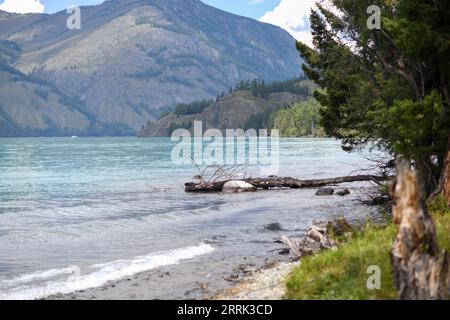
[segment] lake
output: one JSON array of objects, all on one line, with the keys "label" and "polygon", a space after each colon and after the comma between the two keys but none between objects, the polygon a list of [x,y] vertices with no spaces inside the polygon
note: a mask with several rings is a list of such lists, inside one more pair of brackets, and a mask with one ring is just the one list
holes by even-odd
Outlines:
[{"label": "lake", "polygon": [[[221,278],[244,258],[257,263],[281,246],[273,242],[282,235],[301,235],[314,221],[338,215],[362,218],[370,213],[368,208],[357,204],[355,191],[350,197],[315,197],[315,190],[284,190],[264,191],[248,194],[186,194],[182,186],[198,173],[195,165],[177,165],[170,160],[174,143],[167,138],[144,139],[130,138],[19,138],[15,139],[0,139],[0,299],[37,299],[60,293],[64,294],[99,286],[143,272],[184,265],[185,281],[193,281],[205,276]],[[279,176],[290,176],[300,178],[325,178],[351,174],[368,164],[364,154],[342,152],[339,141],[331,139],[281,139]],[[172,287],[154,286],[154,297],[180,297],[182,293],[175,282]]]}]

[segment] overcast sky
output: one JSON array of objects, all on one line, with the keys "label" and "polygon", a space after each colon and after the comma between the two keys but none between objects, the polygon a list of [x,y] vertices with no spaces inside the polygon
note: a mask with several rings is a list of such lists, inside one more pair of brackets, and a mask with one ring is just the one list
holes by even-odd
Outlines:
[{"label": "overcast sky", "polygon": [[[311,8],[316,0],[202,0],[203,2],[221,9],[230,12],[280,26],[289,32],[297,39],[310,44],[310,31],[308,19]],[[69,5],[96,5],[102,3],[104,0],[0,0],[0,9],[5,11],[21,13],[37,12],[51,13],[66,9]]]}]

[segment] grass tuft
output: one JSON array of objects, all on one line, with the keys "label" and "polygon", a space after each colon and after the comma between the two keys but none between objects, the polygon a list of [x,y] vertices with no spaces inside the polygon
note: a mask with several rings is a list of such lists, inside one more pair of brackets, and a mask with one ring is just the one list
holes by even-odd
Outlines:
[{"label": "grass tuft", "polygon": [[[324,251],[314,256],[303,259],[298,267],[294,269],[286,284],[287,288],[285,299],[304,300],[366,300],[377,299],[382,300],[397,299],[397,294],[392,281],[390,257],[390,251],[396,232],[395,226],[391,223],[384,227],[369,224],[362,229],[355,232],[349,240],[334,251]],[[439,198],[428,205],[436,224],[439,247],[443,250],[450,250],[450,211],[448,205]],[[370,266],[379,266],[381,270],[381,290],[368,290],[367,281],[370,275],[366,272]]]}]

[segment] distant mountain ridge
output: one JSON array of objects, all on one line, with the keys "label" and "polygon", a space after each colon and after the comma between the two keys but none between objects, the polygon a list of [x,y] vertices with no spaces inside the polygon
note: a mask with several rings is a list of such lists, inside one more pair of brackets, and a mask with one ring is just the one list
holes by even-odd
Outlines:
[{"label": "distant mountain ridge", "polygon": [[[295,41],[288,33],[277,27],[227,13],[204,4],[198,0],[109,0],[98,6],[82,7],[82,30],[67,30],[66,25],[67,13],[63,11],[53,14],[34,14],[20,15],[0,12],[0,38],[20,47],[20,55],[6,64],[26,75],[52,85],[55,90],[83,105],[85,113],[73,128],[62,125],[55,119],[50,121],[47,113],[37,114],[33,99],[21,99],[20,94],[16,97],[16,108],[24,108],[23,113],[32,113],[35,119],[45,117],[47,122],[52,122],[52,135],[65,134],[73,129],[79,130],[79,134],[133,134],[150,120],[156,119],[161,111],[182,102],[213,98],[241,80],[259,78],[269,80],[283,80],[297,76],[300,72],[300,59],[295,48]],[[24,122],[11,112],[11,94],[0,97],[0,110],[14,127],[16,132],[23,134],[42,132],[42,128],[30,122]],[[4,78],[0,85],[4,88],[11,85]],[[60,113],[61,124],[66,118]]]},{"label": "distant mountain ridge", "polygon": [[179,105],[174,112],[169,113],[157,121],[150,121],[139,133],[139,137],[169,137],[177,129],[183,128],[193,132],[194,121],[202,122],[203,130],[218,129],[224,133],[228,129],[253,129],[258,130],[272,128],[273,117],[279,110],[290,107],[309,98],[314,88],[309,81],[304,78],[300,78],[283,82],[276,82],[272,84],[259,84],[255,81],[251,82],[243,82],[231,93],[223,97],[218,97],[215,102],[202,101],[188,105]]}]

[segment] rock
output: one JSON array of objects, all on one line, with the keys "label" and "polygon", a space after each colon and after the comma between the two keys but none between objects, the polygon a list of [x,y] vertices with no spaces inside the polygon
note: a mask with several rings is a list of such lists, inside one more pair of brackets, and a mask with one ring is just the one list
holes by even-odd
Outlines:
[{"label": "rock", "polygon": [[226,281],[231,282],[235,282],[239,279],[239,275],[237,274],[232,274],[232,275],[224,277],[223,279]]},{"label": "rock", "polygon": [[263,229],[266,231],[276,232],[283,231],[283,229],[280,223],[273,223],[265,225],[264,224]]},{"label": "rock", "polygon": [[341,190],[335,193],[336,195],[343,196],[349,195],[351,193],[350,190],[346,189],[342,189],[344,190]]},{"label": "rock", "polygon": [[255,186],[244,181],[230,181],[226,183],[225,183],[222,189],[222,192],[231,193],[251,192],[255,192],[258,190]]},{"label": "rock", "polygon": [[288,255],[290,254],[290,250],[287,248],[281,250],[277,253],[280,255]]},{"label": "rock", "polygon": [[327,225],[326,228],[327,229],[327,233],[330,237],[335,239],[338,238],[344,238],[351,234],[355,231],[353,227],[348,223],[346,219],[342,218],[341,218],[330,221]]},{"label": "rock", "polygon": [[316,192],[316,196],[324,196],[333,195],[334,193],[334,189],[330,188],[322,188],[320,189]]}]

